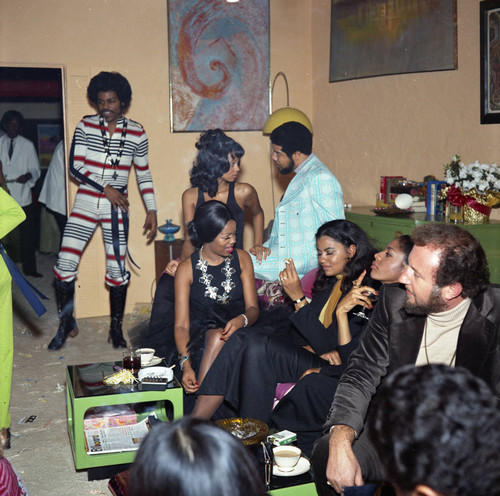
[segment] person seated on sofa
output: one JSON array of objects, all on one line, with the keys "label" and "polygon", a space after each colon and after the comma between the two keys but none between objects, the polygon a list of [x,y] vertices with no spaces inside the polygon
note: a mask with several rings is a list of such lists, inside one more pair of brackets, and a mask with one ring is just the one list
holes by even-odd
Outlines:
[{"label": "person seated on sofa", "polygon": [[[284,289],[294,302],[295,310],[285,322],[287,328],[276,334],[272,321],[266,328],[260,323],[251,329],[238,331],[228,340],[212,365],[198,391],[198,398],[193,412],[194,416],[207,419],[212,417],[224,401],[240,416],[255,418],[268,423],[271,414],[276,384],[282,382],[296,382],[308,369],[326,367],[325,373],[340,377],[349,355],[356,347],[366,320],[349,311],[356,306],[371,309],[373,304],[363,291],[377,292],[373,287],[361,285],[361,280],[372,281],[367,274],[375,252],[363,230],[348,220],[335,220],[322,225],[316,233],[318,261],[320,266],[315,284],[315,295],[310,303],[304,296],[293,260],[289,259],[280,276]],[[283,322],[275,322],[278,326],[283,327]],[[294,338],[298,331],[300,340]],[[311,352],[301,345],[308,345]]]},{"label": "person seated on sofa", "polygon": [[264,216],[256,190],[250,184],[236,182],[241,168],[240,161],[245,152],[241,145],[218,128],[201,133],[196,145],[198,152],[190,173],[191,188],[185,190],[182,196],[182,207],[185,236],[180,260],[171,260],[160,278],[155,293],[150,319],[142,323],[131,331],[131,340],[135,347],[151,347],[156,349],[158,356],[164,357],[170,365],[176,363],[177,352],[174,340],[174,285],[173,278],[179,265],[183,260],[188,259],[195,249],[188,235],[188,223],[193,219],[196,207],[209,200],[218,200],[226,205],[236,223],[236,249],[243,250],[243,235],[245,220],[245,209],[249,212],[252,219],[254,235],[254,246],[249,250],[260,260],[269,253],[269,249],[263,247]]},{"label": "person seated on sofa", "polygon": [[236,223],[225,203],[212,200],[197,207],[193,220],[188,225],[188,230],[191,241],[197,250],[179,266],[175,279],[175,341],[179,356],[179,363],[182,374],[181,382],[186,393],[191,394],[196,392],[211,364],[228,338],[239,329],[252,325],[257,319],[259,315],[253,268],[249,255],[243,250],[235,249],[236,235]]},{"label": "person seated on sofa", "polygon": [[[331,405],[331,399],[335,393],[338,382],[338,374],[331,374],[330,367],[320,367],[305,371],[301,378],[293,388],[279,401],[274,409],[270,421],[280,430],[289,430],[296,433],[298,446],[309,456],[312,450],[313,444],[323,433],[323,427]],[[376,254],[371,265],[370,277],[374,280],[379,281],[385,285],[397,283],[408,261],[408,256],[413,246],[410,236],[404,235],[391,241],[384,250]],[[356,297],[359,290],[352,291],[352,298],[344,297],[337,306],[336,315],[338,325],[349,327],[354,312],[358,309]]]},{"label": "person seated on sofa", "polygon": [[128,496],[162,496],[166,495],[195,496],[266,496],[264,478],[260,476],[255,457],[243,444],[230,433],[211,423],[187,417],[177,421],[156,425],[141,444],[131,469],[128,490]]},{"label": "person seated on sofa", "polygon": [[383,465],[387,479],[392,483],[398,496],[487,496],[500,495],[500,410],[498,400],[486,383],[464,368],[433,364],[418,367],[406,366],[389,375],[387,379],[380,387],[370,409],[367,422],[369,437]]}]

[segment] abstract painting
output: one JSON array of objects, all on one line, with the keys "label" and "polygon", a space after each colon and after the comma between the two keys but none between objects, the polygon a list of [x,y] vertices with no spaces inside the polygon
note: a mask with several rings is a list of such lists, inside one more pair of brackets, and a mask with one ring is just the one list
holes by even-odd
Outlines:
[{"label": "abstract painting", "polygon": [[230,3],[225,0],[168,0],[168,13],[171,120],[171,132],[187,131],[198,132],[213,128],[220,128],[227,131],[260,130],[269,115],[269,0],[255,0]]},{"label": "abstract painting", "polygon": [[456,0],[332,0],[330,60],[330,82],[385,75],[429,71],[452,70],[457,68],[456,35]]}]

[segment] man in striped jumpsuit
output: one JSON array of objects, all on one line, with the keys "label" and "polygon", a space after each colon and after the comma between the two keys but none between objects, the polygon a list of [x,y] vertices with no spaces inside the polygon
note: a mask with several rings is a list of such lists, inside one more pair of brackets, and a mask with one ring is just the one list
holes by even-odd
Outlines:
[{"label": "man in striped jumpsuit", "polygon": [[69,163],[71,175],[80,182],[72,210],[65,227],[59,256],[54,268],[60,323],[56,334],[49,345],[49,349],[56,350],[63,346],[68,335],[77,336],[78,330],[73,314],[73,304],[75,281],[82,253],[99,223],[102,229],[106,254],[106,271],[105,281],[110,290],[111,324],[108,341],[116,348],[127,347],[122,331],[122,322],[130,273],[125,268],[125,258],[127,250],[129,203],[127,197],[127,188],[130,169],[134,163],[139,188],[148,212],[143,229],[149,242],[154,239],[157,227],[156,206],[152,180],[148,165],[148,138],[141,125],[122,116],[130,103],[132,93],[128,80],[118,73],[101,72],[91,80],[87,91],[89,99],[95,106],[99,114],[84,117],[77,126],[72,143]]}]

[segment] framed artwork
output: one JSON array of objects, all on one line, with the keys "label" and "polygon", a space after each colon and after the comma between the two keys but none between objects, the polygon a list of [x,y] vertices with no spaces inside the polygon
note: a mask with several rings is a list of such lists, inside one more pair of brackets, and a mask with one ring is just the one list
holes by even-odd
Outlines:
[{"label": "framed artwork", "polygon": [[430,71],[453,70],[457,68],[457,45],[456,0],[417,0],[407,1],[381,0],[331,0],[330,82],[386,75]]},{"label": "framed artwork", "polygon": [[269,0],[257,0],[229,3],[225,0],[168,0],[168,14],[171,132],[187,131],[198,132],[213,128],[219,128],[228,131],[261,130],[269,114]]},{"label": "framed artwork", "polygon": [[42,123],[37,125],[38,145],[38,151],[41,168],[48,167],[54,151],[59,141],[62,139],[63,133],[61,124]]},{"label": "framed artwork", "polygon": [[487,0],[480,3],[480,44],[481,106],[481,124],[500,123],[500,0]]}]

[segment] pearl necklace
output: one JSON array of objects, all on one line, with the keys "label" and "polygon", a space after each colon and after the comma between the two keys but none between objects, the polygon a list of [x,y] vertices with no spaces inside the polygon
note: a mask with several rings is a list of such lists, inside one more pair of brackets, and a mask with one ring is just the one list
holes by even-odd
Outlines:
[{"label": "pearl necklace", "polygon": [[221,297],[218,293],[218,288],[210,285],[213,278],[212,274],[207,274],[208,261],[203,259],[202,256],[203,246],[201,246],[199,254],[199,259],[195,267],[202,272],[202,275],[198,281],[206,286],[204,296],[215,300],[219,303],[228,304],[230,299],[229,294],[231,290],[235,287],[235,283],[231,279],[232,274],[235,273],[235,269],[230,266],[232,255],[229,255],[225,260],[224,266],[220,271],[225,275],[226,279],[221,283],[221,287],[225,290]]}]

